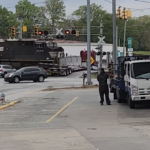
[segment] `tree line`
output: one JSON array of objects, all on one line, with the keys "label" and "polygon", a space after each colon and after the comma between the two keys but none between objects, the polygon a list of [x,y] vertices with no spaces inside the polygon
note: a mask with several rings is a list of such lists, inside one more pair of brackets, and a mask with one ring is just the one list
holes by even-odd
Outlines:
[{"label": "tree line", "polygon": [[[46,0],[44,6],[37,6],[29,1],[27,0],[23,0],[18,2],[15,8],[16,10],[14,13],[8,10],[7,8],[0,6],[0,23],[1,21],[0,29],[0,38],[10,38],[10,28],[13,26],[18,27],[22,20],[22,25],[26,25],[28,29],[27,33],[23,33],[23,38],[31,38],[33,31],[33,26],[39,25],[40,30],[46,30],[53,34],[56,27],[60,28],[69,29],[75,29],[80,31],[80,35],[81,36],[77,37],[73,35],[68,35],[65,39],[72,40],[86,41],[87,27],[86,29],[87,23],[87,17],[86,19],[87,11],[87,5],[80,6],[77,10],[73,11],[71,15],[67,16],[66,13],[66,8],[63,0]],[[126,37],[132,37],[134,51],[150,51],[150,43],[149,45],[150,39],[150,16],[146,15],[145,16],[134,18],[129,19],[127,22]],[[104,28],[103,29],[103,34],[105,37],[105,43],[112,43],[113,41],[112,37],[113,32],[112,27],[112,15],[101,7],[103,6],[93,3],[91,5],[91,42],[98,42],[98,35],[100,30],[99,26],[102,19]],[[117,18],[118,34],[118,46],[123,46],[124,28],[124,21]],[[127,47],[127,41],[126,44]]]}]

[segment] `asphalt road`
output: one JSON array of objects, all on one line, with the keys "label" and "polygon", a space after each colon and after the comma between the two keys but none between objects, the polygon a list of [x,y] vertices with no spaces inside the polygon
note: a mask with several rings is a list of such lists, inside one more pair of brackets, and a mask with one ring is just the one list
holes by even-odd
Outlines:
[{"label": "asphalt road", "polygon": [[[20,97],[24,96],[28,94],[33,93],[39,90],[46,89],[49,87],[59,88],[68,87],[81,87],[83,83],[83,79],[81,78],[77,78],[83,73],[81,72],[76,72],[66,77],[50,77],[45,80],[45,82],[41,83],[35,83],[32,81],[27,81],[21,82],[17,84],[11,84],[6,82],[5,83],[3,78],[0,78],[0,92],[2,92],[6,95],[6,99],[9,100],[9,101],[18,99]],[[98,83],[94,80],[93,82],[96,83]]]},{"label": "asphalt road", "polygon": [[113,100],[112,95],[110,95],[112,103],[111,107],[106,105],[102,106],[99,105],[99,98],[98,89],[85,89],[83,90],[62,90],[47,92],[37,92],[31,93],[21,98],[21,102],[0,112],[0,130],[1,134],[0,139],[1,150],[18,150],[22,149],[23,150],[27,149],[32,150],[38,150],[42,149],[46,150],[50,149],[55,150],[106,150],[112,149],[119,150],[136,150],[149,150],[150,144],[150,129],[149,125],[150,115],[149,116],[150,111],[149,108],[141,107],[134,110],[129,109],[128,104],[119,104]]}]

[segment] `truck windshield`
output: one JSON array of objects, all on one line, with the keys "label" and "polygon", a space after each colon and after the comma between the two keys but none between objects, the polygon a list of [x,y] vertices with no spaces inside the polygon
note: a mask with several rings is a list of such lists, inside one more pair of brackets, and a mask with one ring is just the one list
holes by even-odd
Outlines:
[{"label": "truck windshield", "polygon": [[132,78],[139,79],[150,79],[150,62],[140,62],[138,63],[133,63],[131,67],[132,69],[131,74]]}]

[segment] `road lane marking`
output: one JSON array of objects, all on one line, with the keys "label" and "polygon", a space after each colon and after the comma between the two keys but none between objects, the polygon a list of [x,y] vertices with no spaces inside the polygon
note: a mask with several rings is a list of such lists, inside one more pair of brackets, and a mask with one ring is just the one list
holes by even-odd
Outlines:
[{"label": "road lane marking", "polygon": [[15,122],[17,123],[13,122],[15,123],[0,123],[0,125],[6,125],[19,124],[45,124],[45,122]]},{"label": "road lane marking", "polygon": [[2,106],[0,106],[0,110],[2,110],[6,108],[14,105],[20,102],[19,100],[15,101],[14,101]]},{"label": "road lane marking", "polygon": [[60,114],[70,105],[79,97],[76,97],[68,103],[58,111],[56,111],[58,112],[54,114],[51,118],[46,121],[46,123],[49,123],[50,122],[56,117]]}]

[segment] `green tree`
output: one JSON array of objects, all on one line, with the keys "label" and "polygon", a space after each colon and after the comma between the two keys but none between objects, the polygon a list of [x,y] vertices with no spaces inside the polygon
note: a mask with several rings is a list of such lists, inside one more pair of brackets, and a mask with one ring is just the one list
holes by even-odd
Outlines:
[{"label": "green tree", "polygon": [[4,7],[4,9],[1,5],[0,7],[0,20],[1,24],[0,29],[0,37],[3,38],[8,38],[10,34],[10,30],[11,26],[16,25],[15,21],[15,17],[13,13],[9,11]]},{"label": "green tree", "polygon": [[53,27],[58,25],[60,21],[64,20],[64,19],[66,15],[65,6],[63,1],[61,0],[46,0],[45,5],[45,15],[47,16],[48,20],[47,25],[51,26]]},{"label": "green tree", "polygon": [[[100,26],[101,19],[103,21],[104,29],[104,35],[105,35],[107,40],[109,41],[109,38],[112,42],[111,38],[110,33],[109,31],[111,30],[110,25],[112,24],[111,20],[111,15],[106,12],[106,11],[102,9],[101,5],[98,5],[94,3],[92,3],[90,7],[91,9],[91,34],[94,34],[91,37],[91,41],[93,42],[97,42],[98,40],[97,36],[99,35],[100,30],[99,26]],[[76,17],[76,24],[74,20],[74,25],[78,28],[81,34],[88,34],[87,33],[86,27],[87,25],[87,7],[88,6],[84,5],[82,6],[81,6],[76,10],[72,13],[72,15],[75,19]],[[80,36],[80,40],[81,39],[85,41],[87,40],[86,35],[83,37],[84,36]]]},{"label": "green tree", "polygon": [[27,0],[22,0],[24,1],[19,1],[17,5],[16,6],[16,15],[17,21],[22,21],[22,25],[27,25],[28,29],[28,32],[26,34],[27,37],[30,37],[32,32],[33,32],[33,26],[38,25],[42,22],[40,20],[39,18],[44,14],[40,14],[42,13],[41,9],[43,8],[39,7],[38,7],[33,4]]}]

